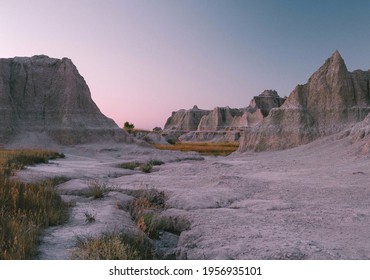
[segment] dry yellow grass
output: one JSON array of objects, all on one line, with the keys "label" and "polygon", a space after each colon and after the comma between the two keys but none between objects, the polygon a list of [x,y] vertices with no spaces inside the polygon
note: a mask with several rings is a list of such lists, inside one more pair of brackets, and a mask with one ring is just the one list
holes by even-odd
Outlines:
[{"label": "dry yellow grass", "polygon": [[193,151],[198,152],[203,155],[226,156],[237,150],[239,143],[237,142],[224,142],[220,143],[202,142],[180,142],[182,143],[177,143],[173,145],[154,144],[154,147],[161,150],[174,150],[186,152],[189,151]]},{"label": "dry yellow grass", "polygon": [[11,172],[22,169],[26,165],[31,165],[39,163],[47,163],[49,159],[52,159],[64,157],[65,156],[54,151],[46,150],[27,149],[13,150],[8,150],[0,149],[0,175],[2,174],[8,176]]},{"label": "dry yellow grass", "polygon": [[10,179],[16,169],[21,169],[25,165],[46,162],[51,158],[60,157],[58,153],[50,151],[28,150],[0,150],[0,259],[29,259],[33,257],[36,251],[39,236],[43,227],[54,225],[58,225],[66,221],[68,217],[68,206],[60,198],[53,187],[57,184],[62,182],[58,179],[54,180],[49,180],[35,184],[26,184]]}]

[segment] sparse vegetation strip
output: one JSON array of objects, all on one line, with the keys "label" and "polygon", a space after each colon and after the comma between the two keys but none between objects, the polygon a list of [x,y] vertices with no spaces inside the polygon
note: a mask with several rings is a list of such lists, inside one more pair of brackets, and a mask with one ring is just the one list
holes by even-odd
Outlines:
[{"label": "sparse vegetation strip", "polygon": [[[186,219],[178,217],[174,218],[160,215],[166,207],[165,203],[166,199],[165,193],[154,188],[145,188],[147,189],[129,190],[123,191],[127,194],[136,197],[127,206],[127,208],[140,231],[135,234],[108,232],[98,237],[78,237],[77,241],[77,245],[72,254],[71,259],[94,260],[126,260],[155,259],[158,257],[152,244],[152,239],[158,239],[161,232],[166,231],[178,234],[185,230],[189,229],[190,224]],[[91,213],[85,213],[86,219],[86,223],[90,223]],[[94,217],[91,222],[95,221]]]},{"label": "sparse vegetation strip", "polygon": [[165,193],[154,188],[149,188],[151,189],[131,190],[126,192],[136,197],[132,202],[128,204],[128,209],[135,222],[139,229],[146,233],[151,239],[157,239],[161,231],[167,231],[175,234],[179,234],[190,227],[190,223],[186,219],[169,217],[161,215],[161,213],[166,207],[165,203],[166,199]]},{"label": "sparse vegetation strip", "polygon": [[62,224],[68,220],[68,205],[62,201],[61,197],[56,193],[55,186],[67,179],[60,177],[37,183],[29,184],[22,183],[11,179],[10,176],[14,174],[14,170],[22,169],[26,165],[41,163],[46,163],[50,159],[62,157],[61,154],[51,151],[29,150],[0,150],[0,259],[8,259],[12,260],[21,259],[31,259],[36,255],[38,241],[42,228]]},{"label": "sparse vegetation strip", "polygon": [[135,161],[133,162],[122,163],[117,166],[120,168],[133,170],[141,165],[140,164],[140,163]]},{"label": "sparse vegetation strip", "polygon": [[0,150],[0,173],[6,176],[15,175],[12,172],[23,169],[27,165],[32,165],[42,163],[46,163],[52,159],[63,158],[66,156],[62,153],[59,153],[54,151],[46,150],[34,150],[30,149],[14,150]]},{"label": "sparse vegetation strip", "polygon": [[186,152],[190,151],[194,151],[199,153],[202,155],[225,156],[226,156],[237,150],[239,146],[239,142],[225,142],[221,143],[201,142],[177,142],[176,144],[170,145],[154,144],[154,147],[161,150],[174,150]]}]

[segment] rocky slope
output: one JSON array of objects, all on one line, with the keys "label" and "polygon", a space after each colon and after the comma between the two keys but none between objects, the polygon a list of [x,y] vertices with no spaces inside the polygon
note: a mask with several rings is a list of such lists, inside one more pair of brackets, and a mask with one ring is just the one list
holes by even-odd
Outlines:
[{"label": "rocky slope", "polygon": [[18,57],[6,59],[0,59],[0,144],[15,143],[34,144],[45,145],[53,142],[61,144],[75,144],[106,140],[124,141],[131,138],[110,119],[103,115],[93,101],[88,87],[84,79],[70,59],[66,58],[60,59],[50,58],[44,55],[30,57]]},{"label": "rocky slope", "polygon": [[347,136],[352,144],[360,144],[360,153],[362,154],[366,154],[370,152],[370,114],[368,114],[366,118],[362,121],[356,124],[346,131],[344,132],[342,136],[345,137]]},{"label": "rocky slope", "polygon": [[180,110],[172,113],[172,115],[167,121],[164,128],[164,134],[168,137],[176,138],[182,141],[213,141],[217,142],[228,141],[237,141],[240,137],[240,131],[253,126],[261,122],[265,116],[267,116],[271,109],[280,106],[284,103],[285,99],[280,97],[275,90],[265,90],[262,94],[254,97],[251,101],[249,106],[244,108],[217,107],[212,110],[201,110],[195,105],[193,109],[187,110]]},{"label": "rocky slope", "polygon": [[369,87],[370,75],[370,71],[365,71],[357,70],[353,72],[349,72],[340,54],[337,50],[309,79],[307,83],[296,87],[281,107],[272,109],[267,117],[256,127],[244,133],[243,133],[239,150],[241,152],[249,150],[259,151],[290,148],[307,143],[319,137],[339,132],[364,119],[370,111],[370,91]]}]

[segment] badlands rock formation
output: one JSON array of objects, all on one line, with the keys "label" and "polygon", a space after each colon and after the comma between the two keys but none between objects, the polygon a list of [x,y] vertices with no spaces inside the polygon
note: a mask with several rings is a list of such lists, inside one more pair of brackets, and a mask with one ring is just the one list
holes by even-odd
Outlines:
[{"label": "badlands rock formation", "polygon": [[210,110],[204,110],[200,109],[195,105],[192,109],[188,110],[184,110],[184,109],[178,111],[172,112],[172,116],[168,118],[164,127],[165,130],[170,131],[168,130],[183,131],[188,131],[197,130],[200,121],[201,121],[202,117],[208,114],[209,114]]},{"label": "badlands rock formation", "polygon": [[255,96],[251,101],[249,107],[257,109],[260,109],[264,117],[266,117],[273,108],[277,108],[279,107],[285,102],[286,98],[287,97],[283,98],[278,95],[277,91],[273,90],[266,90],[263,92],[258,96]]},{"label": "badlands rock formation", "polygon": [[18,57],[6,59],[0,59],[0,144],[14,143],[35,144],[43,145],[54,142],[62,144],[75,144],[106,140],[124,141],[131,138],[110,119],[103,115],[93,101],[88,87],[84,79],[70,59],[66,58],[60,59],[50,58],[44,55],[30,57]]},{"label": "badlands rock formation", "polygon": [[349,72],[340,54],[337,50],[309,79],[307,83],[303,85],[298,85],[281,107],[272,109],[270,113],[259,126],[247,131],[243,134],[239,151],[253,150],[258,151],[290,148],[307,143],[319,137],[339,132],[364,119],[370,111],[370,90],[369,86],[370,76],[370,71],[363,71],[357,70],[353,72]]},{"label": "badlands rock formation", "polygon": [[265,116],[267,116],[271,109],[280,106],[284,103],[285,99],[280,97],[275,90],[265,90],[262,94],[254,97],[251,101],[249,106],[244,108],[239,109],[227,107],[217,107],[212,110],[201,110],[195,105],[193,109],[187,110],[181,110],[172,113],[172,116],[168,119],[164,128],[164,133],[170,135],[175,135],[182,141],[238,141],[240,134],[240,130],[254,126],[262,121]]},{"label": "badlands rock formation", "polygon": [[242,118],[243,114],[243,109],[233,109],[227,106],[228,107],[217,107],[213,109],[210,113],[206,115],[201,119],[197,129],[199,131],[212,131],[223,130],[227,128],[241,125],[243,122]]}]

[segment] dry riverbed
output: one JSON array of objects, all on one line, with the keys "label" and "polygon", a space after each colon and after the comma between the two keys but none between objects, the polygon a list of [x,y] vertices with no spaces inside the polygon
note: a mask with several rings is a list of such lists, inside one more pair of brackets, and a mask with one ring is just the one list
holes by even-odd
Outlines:
[{"label": "dry riverbed", "polygon": [[[162,232],[157,241],[157,251],[167,247],[160,255],[180,259],[370,259],[369,233],[370,229],[370,183],[369,155],[356,155],[356,148],[343,140],[326,138],[298,148],[276,152],[236,154],[226,157],[205,157],[202,161],[197,154],[162,151],[130,145],[112,147],[105,149],[97,145],[76,147],[62,150],[66,158],[28,168],[17,174],[19,178],[27,181],[62,175],[72,179],[57,187],[65,200],[71,203],[71,217],[67,224],[47,229],[43,236],[39,250],[39,259],[69,259],[79,236],[99,236],[105,232],[124,231],[137,234],[138,229],[129,213],[117,205],[125,205],[134,198],[127,194],[127,190],[155,189],[166,194],[166,206],[160,215],[184,219],[190,222],[190,227],[177,236]],[[117,163],[154,160],[166,162],[159,166],[154,166],[151,173],[118,168]],[[94,180],[99,180],[111,188],[102,199],[94,199],[83,194]],[[87,221],[86,213],[93,215],[95,220],[92,224]]]}]

